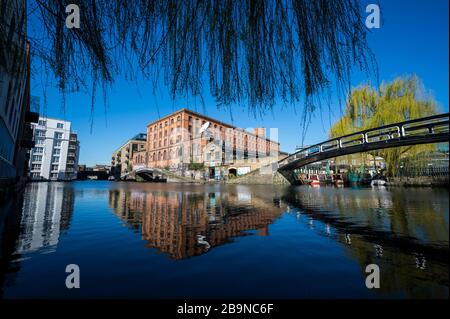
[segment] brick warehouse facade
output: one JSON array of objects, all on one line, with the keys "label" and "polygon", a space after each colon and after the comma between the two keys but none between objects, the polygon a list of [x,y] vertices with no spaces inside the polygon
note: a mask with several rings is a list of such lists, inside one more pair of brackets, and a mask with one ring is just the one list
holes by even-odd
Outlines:
[{"label": "brick warehouse facade", "polygon": [[270,130],[271,139],[266,138],[266,128],[257,128],[250,132],[187,109],[181,109],[147,125],[147,143],[145,156],[139,156],[140,166],[144,157],[147,167],[164,168],[183,173],[194,170],[202,172],[212,178],[225,175],[238,175],[243,174],[267,164],[278,161],[279,153],[279,145],[277,141],[277,130]]}]

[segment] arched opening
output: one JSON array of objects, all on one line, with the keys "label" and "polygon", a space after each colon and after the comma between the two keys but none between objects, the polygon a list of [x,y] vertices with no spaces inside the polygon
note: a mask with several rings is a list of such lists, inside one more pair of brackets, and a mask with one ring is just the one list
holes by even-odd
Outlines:
[{"label": "arched opening", "polygon": [[229,176],[231,176],[236,177],[237,175],[237,169],[233,167],[231,168],[229,168],[228,172]]}]

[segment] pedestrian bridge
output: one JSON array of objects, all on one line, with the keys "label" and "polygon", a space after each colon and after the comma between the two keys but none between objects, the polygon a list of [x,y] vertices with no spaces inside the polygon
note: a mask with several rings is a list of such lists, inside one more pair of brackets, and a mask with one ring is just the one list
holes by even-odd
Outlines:
[{"label": "pedestrian bridge", "polygon": [[161,181],[165,181],[165,174],[161,170],[154,168],[142,167],[138,167],[133,170],[133,171],[122,174],[120,177],[121,180],[126,180],[130,178],[135,179],[137,175],[146,181],[151,181],[156,182]]},{"label": "pedestrian bridge", "polygon": [[297,169],[309,164],[331,158],[346,155],[374,150],[403,146],[424,144],[428,143],[445,142],[449,142],[449,113],[442,114],[388,125],[354,133],[340,137],[334,138],[324,142],[308,147],[292,154],[278,162],[278,171],[291,182],[293,170]]}]

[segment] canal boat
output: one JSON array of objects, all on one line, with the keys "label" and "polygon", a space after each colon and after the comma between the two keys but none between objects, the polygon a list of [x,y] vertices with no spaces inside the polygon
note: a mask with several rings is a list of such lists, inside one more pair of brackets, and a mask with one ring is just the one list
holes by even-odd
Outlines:
[{"label": "canal boat", "polygon": [[310,180],[309,185],[314,186],[320,186],[320,182],[319,175],[315,174],[310,174],[309,179]]},{"label": "canal boat", "polygon": [[371,184],[371,186],[385,186],[387,182],[385,177],[381,176],[376,176],[372,179]]},{"label": "canal boat", "polygon": [[333,180],[335,185],[338,186],[343,186],[344,184],[344,182],[342,174],[333,174]]}]

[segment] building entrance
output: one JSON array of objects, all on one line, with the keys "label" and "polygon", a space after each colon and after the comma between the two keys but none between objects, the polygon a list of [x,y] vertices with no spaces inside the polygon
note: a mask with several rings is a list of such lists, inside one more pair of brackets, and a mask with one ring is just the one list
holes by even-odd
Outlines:
[{"label": "building entrance", "polygon": [[209,167],[209,179],[214,179],[215,177],[215,168],[213,167]]}]

